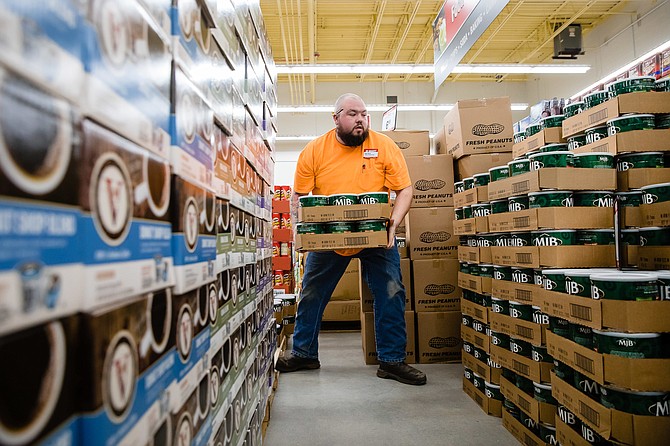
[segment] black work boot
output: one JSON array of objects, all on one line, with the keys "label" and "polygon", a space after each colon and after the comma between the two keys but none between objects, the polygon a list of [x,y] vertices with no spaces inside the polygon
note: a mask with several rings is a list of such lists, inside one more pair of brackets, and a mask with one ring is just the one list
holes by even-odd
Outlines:
[{"label": "black work boot", "polygon": [[289,352],[287,352],[279,357],[275,365],[275,370],[282,372],[291,372],[308,369],[320,369],[320,363],[318,359],[304,358],[296,356]]},{"label": "black work boot", "polygon": [[379,368],[377,371],[377,377],[388,379],[393,379],[405,384],[414,385],[425,385],[427,381],[426,374],[417,369],[410,366],[404,362],[394,363],[390,363],[380,362]]}]

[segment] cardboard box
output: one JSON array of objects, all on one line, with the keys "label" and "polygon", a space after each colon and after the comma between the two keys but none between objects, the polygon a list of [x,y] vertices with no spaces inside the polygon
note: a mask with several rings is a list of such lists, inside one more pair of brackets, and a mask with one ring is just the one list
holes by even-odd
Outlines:
[{"label": "cardboard box", "polygon": [[272,234],[273,232],[273,237],[272,237],[274,242],[293,242],[293,229],[286,229],[282,228],[278,229],[273,227]]},{"label": "cardboard box", "polygon": [[475,217],[467,219],[457,220],[453,221],[454,235],[472,235],[480,233],[489,233],[488,222],[488,217]]},{"label": "cardboard box", "polygon": [[480,294],[492,294],[492,279],[488,277],[475,276],[461,272],[458,272],[458,287],[470,290]]},{"label": "cardboard box", "polygon": [[536,400],[532,394],[528,394],[516,386],[516,384],[511,382],[502,376],[500,383],[502,392],[506,399],[510,400],[529,416],[537,423],[541,422],[554,426],[557,418],[557,406]]},{"label": "cardboard box", "polygon": [[488,228],[490,232],[500,232],[521,231],[543,229],[574,229],[613,228],[613,209],[608,207],[550,207],[548,208],[533,208],[520,211],[488,215]]},{"label": "cardboard box", "polygon": [[573,429],[567,424],[561,421],[559,417],[556,417],[556,438],[561,446],[589,446],[593,443],[590,443],[582,437],[580,433]]},{"label": "cardboard box", "polygon": [[618,133],[587,145],[581,146],[574,150],[574,153],[599,152],[607,152],[615,155],[626,152],[651,152],[666,151],[670,150],[670,129],[649,129],[647,130],[636,130]]},{"label": "cardboard box", "polygon": [[273,198],[272,201],[272,212],[275,213],[287,213],[287,214],[291,212],[290,207],[290,201],[288,200],[278,200]]},{"label": "cardboard box", "polygon": [[470,204],[487,202],[489,201],[488,196],[488,186],[479,186],[454,195],[454,207],[462,207]]},{"label": "cardboard box", "polygon": [[460,333],[460,329],[462,320],[461,313],[457,311],[451,312],[430,312],[416,313],[417,317],[417,362],[421,364],[434,363],[460,362],[462,345]]},{"label": "cardboard box", "polygon": [[489,308],[479,305],[467,300],[462,299],[461,304],[461,310],[462,314],[467,315],[476,319],[484,323],[489,323]]},{"label": "cardboard box", "polygon": [[670,202],[658,202],[651,204],[642,204],[639,208],[642,218],[643,223],[639,226],[650,226],[654,227],[665,226],[670,226]]},{"label": "cardboard box", "polygon": [[537,382],[553,382],[551,372],[554,364],[534,361],[531,359],[519,355],[495,345],[491,345],[491,350],[490,354],[492,359],[503,367],[511,370],[518,374]]},{"label": "cardboard box", "polygon": [[[508,152],[503,152],[499,153],[486,153],[464,156],[456,161],[455,178],[462,180],[467,177],[471,177],[475,174],[488,172],[489,169],[495,167],[505,165],[513,159],[512,153]],[[445,127],[440,127],[441,132]]]},{"label": "cardboard box", "polygon": [[502,401],[492,399],[487,397],[484,392],[478,389],[469,381],[464,376],[463,381],[463,389],[466,394],[477,403],[478,406],[488,415],[499,417],[503,414]]},{"label": "cardboard box", "polygon": [[604,124],[609,120],[624,114],[633,113],[640,113],[663,114],[670,113],[670,92],[636,92],[625,94],[612,98],[605,102],[564,120],[562,124],[562,133],[565,138],[584,132],[586,129]]},{"label": "cardboard box", "polygon": [[547,350],[550,355],[601,384],[613,384],[620,387],[641,391],[670,391],[670,359],[648,359],[628,358],[616,355],[601,354],[567,339],[549,332],[547,336]]},{"label": "cardboard box", "polygon": [[423,156],[410,156],[405,158],[410,177],[413,182],[414,194],[411,206],[414,208],[420,208],[443,206],[453,206],[454,185],[453,160],[451,156],[447,155],[425,155]]},{"label": "cardboard box", "polygon": [[324,312],[322,320],[325,321],[356,321],[360,320],[360,300],[350,300],[346,301],[342,300],[343,301],[330,301],[327,305]]},{"label": "cardboard box", "polygon": [[493,367],[490,358],[488,359],[489,364],[484,363],[473,356],[465,352],[462,352],[462,359],[463,365],[484,378],[488,382],[499,386],[502,374],[502,367]]},{"label": "cardboard box", "polygon": [[351,260],[344,273],[337,285],[331,296],[331,301],[342,300],[359,300],[361,296],[360,293],[360,263],[359,259],[351,259]]},{"label": "cardboard box", "polygon": [[552,392],[559,403],[578,416],[581,420],[592,428],[605,439],[612,439],[622,443],[641,446],[659,445],[659,439],[670,438],[670,417],[664,416],[644,416],[634,415],[607,408],[553,374],[552,379]]},{"label": "cardboard box", "polygon": [[512,153],[514,158],[518,158],[529,152],[535,151],[544,145],[556,143],[565,143],[566,139],[562,135],[562,129],[554,127],[555,128],[546,128],[531,137],[526,138],[522,141],[513,145]]},{"label": "cardboard box", "polygon": [[458,260],[463,262],[492,264],[491,247],[478,247],[462,246],[458,246]]},{"label": "cardboard box", "polygon": [[537,268],[542,267],[569,268],[592,267],[615,267],[615,260],[614,245],[608,245],[588,246],[575,245],[571,246],[554,246],[500,247],[491,247],[493,264],[511,266],[516,266]]},{"label": "cardboard box", "polygon": [[381,133],[391,138],[401,150],[401,152],[405,157],[412,156],[430,155],[430,145],[429,130],[394,130],[392,131],[382,131]]},{"label": "cardboard box", "polygon": [[415,260],[433,258],[457,258],[457,247],[459,243],[459,237],[453,234],[454,207],[435,207],[433,208],[416,208],[410,209],[407,219],[407,232],[409,240],[410,259]]},{"label": "cardboard box", "polygon": [[670,168],[637,168],[621,172],[617,172],[617,186],[619,191],[627,191],[633,189],[638,189],[645,186],[653,184],[665,183],[670,182]]},{"label": "cardboard box", "polygon": [[[490,352],[491,338],[485,333],[481,333],[468,326],[461,326],[461,334],[463,340],[472,344],[488,353]],[[469,354],[465,354],[463,358],[464,365],[476,371],[479,375],[484,376],[484,374],[479,372],[474,368],[467,364],[465,360],[466,355],[474,360],[478,360]],[[485,366],[489,366],[491,365],[483,364]],[[499,380],[494,383],[498,384]],[[490,381],[489,379],[486,380]]]},{"label": "cardboard box", "polygon": [[523,174],[489,183],[488,192],[490,201],[547,189],[572,190],[617,190],[617,175],[615,169],[558,168],[544,168]]},{"label": "cardboard box", "polygon": [[446,129],[442,124],[438,129],[433,138],[433,149],[430,153],[437,154],[448,154],[447,142],[446,135]]},{"label": "cardboard box", "polygon": [[642,246],[638,248],[638,268],[646,270],[670,270],[670,248],[667,246]]},{"label": "cardboard box", "polygon": [[412,260],[414,308],[416,312],[434,311],[460,311],[461,292],[458,286],[458,277],[459,261],[455,259],[431,259],[427,260]]},{"label": "cardboard box", "polygon": [[447,150],[456,160],[467,155],[483,153],[511,152],[513,143],[513,128],[511,110],[511,103],[509,97],[468,100],[459,100],[444,118],[444,126],[446,130]]},{"label": "cardboard box", "polygon": [[[372,312],[362,312],[360,317],[361,323],[362,344],[364,356],[365,364],[372,365],[379,364],[377,357],[375,334],[374,315]],[[416,364],[416,346],[415,327],[414,312],[406,310],[405,315],[407,339],[406,357],[405,361],[409,364]]]},{"label": "cardboard box", "polygon": [[291,256],[272,256],[272,266],[273,270],[279,270],[288,271],[293,269],[293,264]]},{"label": "cardboard box", "polygon": [[492,330],[499,332],[505,333],[513,337],[525,340],[534,345],[544,345],[548,329],[548,325],[542,325],[538,323],[527,321],[500,313],[490,312],[490,325]]},{"label": "cardboard box", "polygon": [[[400,259],[400,264],[402,279],[406,294],[405,303],[405,310],[409,311],[413,309],[413,301],[412,297],[413,293],[411,268],[410,259]],[[374,299],[365,281],[360,276],[359,281],[360,285],[361,307],[363,312],[373,312],[373,303]]]},{"label": "cardboard box", "polygon": [[545,442],[542,440],[533,432],[516,419],[504,409],[502,413],[503,425],[521,444],[528,446],[544,446]]},{"label": "cardboard box", "polygon": [[386,247],[388,238],[386,231],[377,231],[373,232],[355,232],[343,234],[296,234],[295,249],[303,251],[315,251],[345,249]]},{"label": "cardboard box", "polygon": [[333,206],[301,207],[298,208],[298,218],[300,222],[323,222],[346,221],[353,221],[377,219],[388,219],[391,213],[391,205],[388,203],[379,203],[375,204],[359,204],[344,206]]},{"label": "cardboard box", "polygon": [[539,306],[542,304],[541,287],[537,285],[529,283],[519,283],[511,281],[497,280],[491,280],[491,295],[496,298],[502,299]]}]

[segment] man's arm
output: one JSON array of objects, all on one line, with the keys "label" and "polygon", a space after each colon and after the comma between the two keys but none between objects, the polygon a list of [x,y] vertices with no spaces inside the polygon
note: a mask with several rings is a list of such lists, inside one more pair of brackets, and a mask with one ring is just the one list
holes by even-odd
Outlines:
[{"label": "man's arm", "polygon": [[411,185],[396,192],[396,197],[391,216],[388,229],[388,238],[387,249],[390,249],[394,247],[395,233],[398,226],[403,220],[410,208],[413,198],[413,189]]}]

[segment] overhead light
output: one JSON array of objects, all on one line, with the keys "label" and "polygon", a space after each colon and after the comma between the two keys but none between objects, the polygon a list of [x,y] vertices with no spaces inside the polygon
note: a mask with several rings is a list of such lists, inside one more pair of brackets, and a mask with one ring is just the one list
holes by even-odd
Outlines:
[{"label": "overhead light", "polygon": [[[308,113],[315,112],[332,113],[334,108],[330,105],[298,105],[296,106],[278,106],[276,110],[280,113]],[[454,106],[454,104],[398,104],[398,111],[450,111]],[[382,105],[367,105],[367,112],[382,112],[388,110],[389,106],[387,103]],[[511,110],[516,111],[523,111],[528,108],[528,104],[522,103],[518,103],[514,104],[511,104]]]},{"label": "overhead light", "polygon": [[[434,65],[428,64],[308,64],[303,65],[276,65],[277,74],[434,74]],[[498,74],[582,74],[588,71],[591,66],[583,65],[562,65],[556,64],[534,65],[510,64],[505,65],[489,64],[462,64],[455,67],[452,72],[457,73]]]}]

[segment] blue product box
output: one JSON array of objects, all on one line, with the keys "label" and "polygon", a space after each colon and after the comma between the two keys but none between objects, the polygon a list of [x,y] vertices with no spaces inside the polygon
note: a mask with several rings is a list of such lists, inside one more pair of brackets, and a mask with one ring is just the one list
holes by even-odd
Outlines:
[{"label": "blue product box", "polygon": [[84,17],[85,11],[81,1],[75,0],[40,0],[4,0],[0,6],[0,27],[3,31],[0,37],[0,62],[52,92],[70,100],[73,104],[78,104],[82,96],[84,75],[83,55],[84,51]]},{"label": "blue product box", "polygon": [[86,278],[85,308],[89,309],[119,301],[129,297],[174,285],[173,255],[171,246],[172,232],[170,221],[171,180],[169,164],[166,160],[89,120],[84,120],[82,124],[81,171],[82,178],[79,197],[82,210],[81,231]]},{"label": "blue product box", "polygon": [[214,26],[213,20],[198,0],[177,0],[173,2],[172,13],[172,29],[173,57],[178,66],[197,84],[199,84],[198,77],[202,75],[203,69],[210,65],[209,57],[213,43],[211,30]]},{"label": "blue product box", "polygon": [[172,58],[170,40],[149,16],[142,6],[135,0],[89,0],[86,30],[85,68],[87,73],[85,114],[143,147],[153,151],[163,158],[169,158],[170,136],[169,132],[170,110],[171,67]]}]

